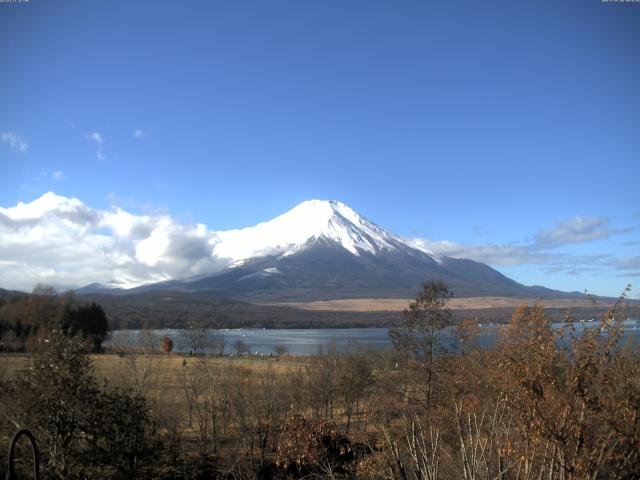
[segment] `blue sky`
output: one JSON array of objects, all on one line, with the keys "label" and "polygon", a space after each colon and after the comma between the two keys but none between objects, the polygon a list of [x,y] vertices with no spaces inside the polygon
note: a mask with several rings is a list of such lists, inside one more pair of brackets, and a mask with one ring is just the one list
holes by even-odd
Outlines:
[{"label": "blue sky", "polygon": [[21,3],[0,3],[0,208],[33,201],[50,191],[104,212],[117,207],[136,214],[169,214],[178,225],[205,224],[213,231],[242,227],[272,218],[308,198],[338,199],[396,234],[425,239],[442,253],[482,260],[522,283],[614,295],[640,279],[640,54],[640,4],[583,0],[416,2],[206,1],[187,2],[33,0]]}]

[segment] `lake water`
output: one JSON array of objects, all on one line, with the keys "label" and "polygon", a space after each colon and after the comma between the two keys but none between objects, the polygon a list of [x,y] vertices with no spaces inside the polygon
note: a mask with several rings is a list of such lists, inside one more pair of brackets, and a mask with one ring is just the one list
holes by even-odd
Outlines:
[{"label": "lake water", "polygon": [[[312,355],[330,350],[343,351],[349,348],[355,348],[381,350],[392,347],[387,328],[353,328],[351,329],[238,329],[206,330],[209,340],[219,334],[226,338],[225,354],[235,353],[234,345],[239,339],[247,344],[252,354],[263,355],[272,355],[276,345],[283,345],[292,355]],[[176,329],[164,329],[145,332],[137,330],[117,330],[112,333],[105,346],[118,347],[141,347],[150,345],[157,349],[160,344],[160,339],[168,335],[174,342],[173,352],[190,353],[191,346],[184,330]],[[499,325],[486,324],[481,326],[481,331],[478,341],[483,348],[491,348],[495,342]],[[623,343],[628,336],[633,338],[637,349],[640,343],[640,320],[625,320],[623,324],[624,332]],[[449,350],[454,351],[459,347],[451,329],[446,329],[443,333],[443,343]],[[585,328],[598,328],[598,321],[576,322],[576,329],[581,330]],[[212,349],[205,349],[207,353],[212,353]]]}]

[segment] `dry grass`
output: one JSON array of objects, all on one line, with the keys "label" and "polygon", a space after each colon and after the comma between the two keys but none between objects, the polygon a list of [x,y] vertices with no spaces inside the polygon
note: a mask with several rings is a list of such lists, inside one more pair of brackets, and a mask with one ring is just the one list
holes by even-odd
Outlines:
[{"label": "dry grass", "polygon": [[[305,357],[284,356],[280,358],[272,357],[225,358],[205,357],[192,357],[179,354],[148,354],[119,356],[115,354],[90,355],[95,368],[97,380],[101,383],[106,380],[111,384],[119,385],[130,382],[134,376],[142,376],[147,375],[150,383],[156,388],[166,392],[176,391],[182,388],[180,382],[182,371],[187,368],[195,362],[213,367],[231,366],[246,369],[257,374],[270,369],[277,374],[286,374],[297,371],[307,365],[312,359]],[[0,379],[7,379],[23,371],[28,366],[29,354],[0,354]]]},{"label": "dry grass", "polygon": [[[399,312],[407,308],[412,299],[361,298],[363,299],[342,299],[306,302],[279,303],[274,305],[293,307],[306,310],[321,311],[366,312]],[[539,299],[531,298],[497,297],[470,297],[466,298],[453,298],[447,303],[448,308],[455,310],[505,308],[514,308],[523,304],[534,305]],[[578,299],[544,299],[545,308],[591,307],[591,301],[586,298]],[[608,302],[598,302],[605,306],[609,306]]]}]

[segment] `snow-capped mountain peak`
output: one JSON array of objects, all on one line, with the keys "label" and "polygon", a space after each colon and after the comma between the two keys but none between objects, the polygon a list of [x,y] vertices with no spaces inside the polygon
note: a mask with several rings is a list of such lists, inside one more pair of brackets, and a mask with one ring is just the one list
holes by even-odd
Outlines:
[{"label": "snow-capped mountain peak", "polygon": [[356,256],[364,252],[372,253],[397,249],[399,244],[404,243],[400,238],[388,232],[361,216],[341,201],[309,200],[299,204],[287,212],[267,222],[261,223],[255,226],[242,229],[218,232],[219,243],[214,246],[213,254],[218,257],[228,258],[235,262],[244,259],[269,255],[279,255],[286,256],[301,250],[313,240],[327,240],[338,244]]},{"label": "snow-capped mountain peak", "polygon": [[215,269],[185,278],[162,278],[134,284],[127,280],[103,285],[91,285],[82,289],[83,293],[96,292],[103,293],[108,290],[128,289],[158,282],[166,287],[168,281],[181,288],[202,284],[208,289],[211,278],[223,278],[225,273],[240,272],[241,276],[234,280],[246,285],[259,281],[286,281],[287,275],[278,269],[281,264],[292,265],[304,258],[315,258],[316,264],[310,269],[327,268],[337,271],[341,268],[327,267],[337,258],[353,266],[362,262],[369,267],[374,264],[384,265],[383,270],[390,265],[402,263],[416,265],[442,263],[442,257],[433,254],[426,246],[395,235],[362,216],[341,201],[309,200],[301,203],[274,219],[246,228],[223,231],[209,231],[208,244]]},{"label": "snow-capped mountain peak", "polygon": [[[247,228],[225,231],[210,231],[207,241],[217,268],[192,277],[170,279],[139,287],[140,290],[171,289],[192,292],[214,292],[218,294],[251,298],[276,299],[388,298],[395,297],[407,298],[424,279],[438,279],[444,281],[459,295],[526,295],[530,290],[487,266],[477,262],[434,255],[424,242],[407,240],[387,231],[365,218],[343,203],[336,201],[310,200],[301,203],[285,213],[271,220]],[[120,290],[113,286],[92,285],[80,290],[83,293],[116,293]]]}]

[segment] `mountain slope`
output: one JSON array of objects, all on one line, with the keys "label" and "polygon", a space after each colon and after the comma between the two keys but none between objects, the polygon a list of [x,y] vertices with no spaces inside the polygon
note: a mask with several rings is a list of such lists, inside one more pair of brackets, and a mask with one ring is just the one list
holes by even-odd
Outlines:
[{"label": "mountain slope", "polygon": [[[188,291],[210,291],[230,296],[251,297],[263,300],[286,300],[297,299],[301,300],[369,297],[392,298],[406,298],[414,296],[422,282],[432,279],[443,280],[456,296],[563,296],[562,292],[541,291],[536,287],[525,287],[483,264],[469,260],[446,258],[440,263],[424,253],[417,251],[411,253],[395,251],[377,254],[362,253],[356,256],[327,241],[317,240],[312,243],[295,255],[262,257],[249,260],[218,274],[191,280],[164,284],[164,288],[170,287]],[[151,288],[160,288],[161,284]]]},{"label": "mountain slope", "polygon": [[[490,296],[555,297],[571,295],[538,287],[527,287],[512,280],[486,265],[472,260],[443,257],[385,230],[357,213],[341,202],[333,201],[310,200],[302,203],[275,219],[247,228],[217,233],[218,240],[213,249],[213,255],[226,261],[226,267],[212,274],[139,287],[130,291],[145,291],[159,289],[170,289],[188,292],[211,292],[232,297],[266,301],[327,299],[369,297],[405,298],[414,296],[422,281],[433,279],[443,280],[456,296]],[[90,291],[107,291],[99,286],[94,286]]]},{"label": "mountain slope", "polygon": [[407,248],[408,244],[402,239],[361,216],[343,203],[336,201],[309,200],[301,203],[292,209],[268,222],[261,223],[255,226],[237,230],[218,232],[219,242],[214,246],[213,253],[217,257],[229,259],[234,262],[272,255],[292,255],[309,247],[314,241],[323,240],[338,245],[357,257],[364,252],[373,254]]}]

